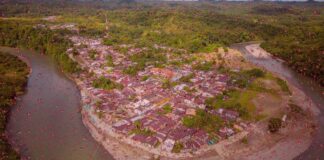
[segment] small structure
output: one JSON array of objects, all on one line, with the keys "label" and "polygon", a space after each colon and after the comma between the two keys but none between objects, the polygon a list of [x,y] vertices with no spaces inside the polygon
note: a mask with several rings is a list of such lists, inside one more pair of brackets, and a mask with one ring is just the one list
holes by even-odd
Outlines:
[{"label": "small structure", "polygon": [[192,108],[188,108],[186,111],[187,116],[188,115],[192,115],[195,116],[196,114],[196,110]]},{"label": "small structure", "polygon": [[163,144],[162,147],[162,149],[167,151],[170,152],[171,152],[175,143],[175,141],[171,139],[166,139]]}]

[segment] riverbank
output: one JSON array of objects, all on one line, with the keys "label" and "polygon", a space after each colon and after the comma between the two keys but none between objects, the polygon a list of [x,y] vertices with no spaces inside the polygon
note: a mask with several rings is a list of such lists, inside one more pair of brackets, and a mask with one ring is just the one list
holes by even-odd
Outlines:
[{"label": "riverbank", "polygon": [[6,159],[19,159],[20,157],[19,153],[8,143],[8,138],[5,132],[7,123],[10,115],[10,111],[12,106],[16,103],[17,96],[24,94],[26,84],[27,84],[28,77],[31,73],[30,66],[28,60],[21,56],[16,56],[6,53],[0,52],[0,93],[0,134],[1,134],[0,139],[0,157]]},{"label": "riverbank", "polygon": [[[290,155],[290,159],[318,159],[321,155],[321,145],[323,140],[322,136],[323,130],[321,118],[323,116],[322,112],[323,100],[322,96],[323,88],[309,78],[302,76],[295,72],[284,64],[282,60],[272,56],[267,58],[260,57],[250,52],[257,51],[262,55],[268,55],[270,54],[261,48],[258,42],[252,42],[250,43],[246,43],[236,44],[231,47],[240,51],[248,61],[257,65],[271,72],[277,76],[287,81],[290,88],[298,94],[299,99],[294,99],[303,106],[307,106],[303,109],[309,110],[313,114],[312,118],[313,120],[311,130],[306,129],[305,133],[301,132],[301,134],[307,137],[307,133],[311,133],[311,137],[303,139],[302,136],[293,136],[289,137],[285,140],[278,144],[278,148],[281,148],[280,145],[286,146],[289,151],[282,153],[283,151],[278,150],[278,151],[271,154],[283,153],[281,155]],[[289,145],[290,142],[294,142],[294,143]],[[282,150],[286,151],[285,149]]]},{"label": "riverbank", "polygon": [[15,104],[11,106],[11,110],[6,129],[6,131],[9,143],[16,149],[21,156],[27,159],[54,159],[58,160],[71,159],[88,160],[86,159],[109,160],[113,159],[106,150],[102,147],[92,138],[87,129],[83,124],[80,112],[80,92],[77,88],[74,82],[67,78],[55,61],[52,57],[40,54],[34,51],[4,47],[0,47],[2,51],[10,53],[16,56],[23,56],[29,63],[32,68],[32,72],[29,75],[26,91],[23,95],[19,96]]}]

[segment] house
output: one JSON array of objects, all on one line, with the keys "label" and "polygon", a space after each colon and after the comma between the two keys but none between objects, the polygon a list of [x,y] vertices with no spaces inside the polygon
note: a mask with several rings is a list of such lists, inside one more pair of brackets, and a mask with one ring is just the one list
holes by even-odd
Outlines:
[{"label": "house", "polygon": [[150,71],[152,74],[161,76],[166,78],[171,79],[175,74],[172,70],[163,68],[152,68]]},{"label": "house", "polygon": [[146,143],[154,147],[155,146],[159,143],[159,141],[157,137],[153,136],[148,136],[150,137],[147,137],[144,143]]},{"label": "house", "polygon": [[116,131],[125,135],[128,135],[130,131],[131,132],[134,128],[135,130],[135,126],[131,124],[126,124],[119,126],[115,126],[113,127]]},{"label": "house", "polygon": [[167,136],[168,135],[158,132],[157,132],[155,136],[161,141],[164,141]]},{"label": "house", "polygon": [[142,106],[145,107],[149,105],[150,103],[151,102],[146,99],[141,99],[143,100],[140,100],[135,103],[134,102],[134,107],[137,108]]},{"label": "house", "polygon": [[221,108],[217,111],[223,119],[227,120],[232,121],[236,120],[239,116],[239,113],[238,112],[226,109]]},{"label": "house", "polygon": [[196,110],[192,108],[188,108],[186,111],[186,114],[189,115],[195,116],[196,114]]},{"label": "house", "polygon": [[185,84],[181,84],[176,86],[175,85],[174,90],[179,91],[183,90],[185,86],[186,87],[188,85]]},{"label": "house", "polygon": [[233,129],[232,128],[224,127],[220,129],[219,132],[219,136],[223,137],[221,138],[226,138],[231,136],[235,133]]},{"label": "house", "polygon": [[166,151],[171,152],[174,146],[175,142],[174,140],[170,139],[166,139],[163,144],[162,147],[162,149]]},{"label": "house", "polygon": [[189,140],[184,143],[184,148],[182,149],[187,150],[196,150],[200,148],[201,146],[201,145],[197,143],[198,142],[191,140]]},{"label": "house", "polygon": [[186,139],[196,131],[195,129],[184,127],[186,126],[179,125],[181,126],[179,126],[176,128],[170,131],[168,135],[169,138],[177,141],[180,140]]}]

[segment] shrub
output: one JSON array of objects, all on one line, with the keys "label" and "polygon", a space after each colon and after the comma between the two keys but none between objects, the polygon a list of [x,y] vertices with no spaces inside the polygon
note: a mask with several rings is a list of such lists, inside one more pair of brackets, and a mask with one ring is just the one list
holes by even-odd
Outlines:
[{"label": "shrub", "polygon": [[191,74],[184,76],[180,78],[180,81],[184,83],[188,83],[191,82],[191,79],[194,78],[194,74],[192,72]]},{"label": "shrub", "polygon": [[171,105],[169,104],[167,104],[162,107],[163,111],[163,114],[171,113],[173,109]]},{"label": "shrub", "polygon": [[90,50],[89,53],[89,57],[94,60],[96,58],[97,54],[98,54],[96,50]]},{"label": "shrub", "polygon": [[180,153],[180,152],[183,148],[183,144],[179,142],[176,142],[173,147],[172,152],[175,153]]},{"label": "shrub", "polygon": [[201,109],[197,109],[196,111],[196,115],[194,116],[185,116],[182,120],[183,125],[190,128],[199,128],[204,130],[209,133],[217,131],[223,124],[223,122],[221,118],[215,115],[213,115]]},{"label": "shrub", "polygon": [[109,46],[110,46],[114,45],[118,43],[118,40],[117,39],[109,38],[110,39],[107,38],[103,40],[103,44]]},{"label": "shrub", "polygon": [[247,137],[245,137],[241,139],[241,143],[246,144],[248,144],[248,140]]},{"label": "shrub", "polygon": [[271,118],[268,123],[268,129],[271,133],[275,133],[276,132],[281,128],[282,124],[282,122],[280,118]]},{"label": "shrub", "polygon": [[290,111],[294,113],[303,114],[304,114],[304,113],[303,109],[299,106],[295,104],[290,103],[289,106]]},{"label": "shrub", "polygon": [[139,63],[134,66],[131,66],[127,68],[123,69],[123,73],[126,74],[133,76],[137,75],[137,73],[145,68],[145,63]]},{"label": "shrub", "polygon": [[149,129],[145,128],[144,129],[142,128],[137,128],[133,129],[130,133],[131,134],[135,134],[147,136],[150,136],[155,134],[155,132]]},{"label": "shrub", "polygon": [[105,77],[101,77],[93,81],[93,87],[98,88],[104,89],[106,90],[117,89],[121,89],[124,87],[121,84],[114,82],[109,79],[106,79]]},{"label": "shrub", "polygon": [[252,69],[245,71],[245,75],[246,74],[250,77],[258,78],[263,77],[265,76],[265,72],[260,69],[256,68]]},{"label": "shrub", "polygon": [[171,82],[169,79],[165,79],[167,80],[164,80],[162,84],[162,88],[166,89],[169,88],[170,88],[176,85],[176,83],[175,82]]},{"label": "shrub", "polygon": [[185,116],[181,119],[183,120],[181,121],[184,126],[191,128],[195,127],[195,120],[193,116],[189,115]]},{"label": "shrub", "polygon": [[229,51],[227,47],[223,47],[224,52],[228,52]]},{"label": "shrub", "polygon": [[113,59],[114,58],[110,55],[107,55],[106,58],[106,65],[112,67],[114,66]]},{"label": "shrub", "polygon": [[205,61],[204,62],[198,63],[192,67],[196,70],[207,71],[208,71],[212,69],[214,63],[213,62],[209,62]]},{"label": "shrub", "polygon": [[79,55],[79,53],[76,48],[73,48],[72,51],[73,56],[75,56]]},{"label": "shrub", "polygon": [[277,78],[275,79],[277,83],[280,87],[282,91],[287,93],[290,94],[291,94],[291,92],[287,84],[287,82],[279,78]]},{"label": "shrub", "polygon": [[149,77],[150,76],[146,75],[142,77],[141,80],[141,81],[145,81],[149,79]]}]

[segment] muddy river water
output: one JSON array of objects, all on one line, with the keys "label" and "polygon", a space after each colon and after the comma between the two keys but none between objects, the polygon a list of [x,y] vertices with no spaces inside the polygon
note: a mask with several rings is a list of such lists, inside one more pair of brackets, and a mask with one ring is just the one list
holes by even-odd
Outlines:
[{"label": "muddy river water", "polygon": [[[1,47],[1,51],[6,51],[16,55],[23,55],[31,64],[32,72],[28,80],[26,92],[23,96],[18,97],[17,104],[13,107],[7,128],[10,141],[15,148],[19,149],[22,155],[31,159],[40,160],[109,160],[113,159],[109,153],[104,150],[102,146],[95,142],[83,124],[81,119],[80,108],[80,94],[75,84],[64,75],[56,66],[52,59],[48,57],[34,52]],[[253,58],[244,47],[250,43],[232,45],[232,47],[242,51],[248,60],[282,76],[305,92],[317,105],[322,113],[324,112],[323,88],[310,79],[297,74],[279,61],[273,58],[267,59]],[[311,147],[295,159],[319,159],[324,157],[324,117],[321,113],[318,118],[320,124]]]},{"label": "muddy river water", "polygon": [[288,80],[289,82],[293,84],[304,92],[317,106],[321,113],[318,116],[318,128],[313,141],[310,147],[302,154],[295,158],[297,160],[311,160],[324,159],[324,101],[324,90],[321,86],[311,79],[301,75],[297,73],[291,69],[286,65],[282,61],[272,57],[268,58],[257,58],[253,56],[247,51],[245,47],[254,43],[243,43],[232,45],[232,48],[237,49],[242,52],[247,60],[270,71],[282,76]]},{"label": "muddy river water", "polygon": [[32,73],[29,77],[25,95],[19,97],[15,106],[13,107],[7,127],[7,131],[9,136],[10,142],[15,148],[19,149],[22,156],[35,160],[109,160],[113,159],[108,152],[93,139],[88,131],[82,123],[80,111],[80,94],[78,89],[75,84],[64,75],[56,66],[52,59],[46,56],[34,52],[23,50],[19,50],[7,48],[0,48],[2,51],[9,52],[16,55],[21,55],[29,61],[32,69]]}]

